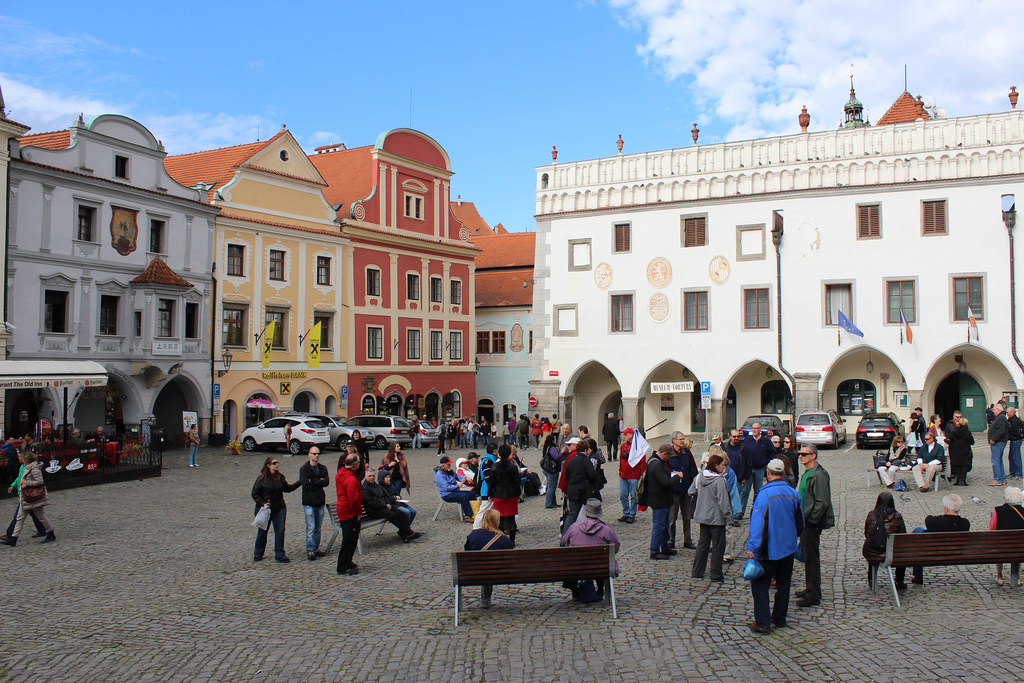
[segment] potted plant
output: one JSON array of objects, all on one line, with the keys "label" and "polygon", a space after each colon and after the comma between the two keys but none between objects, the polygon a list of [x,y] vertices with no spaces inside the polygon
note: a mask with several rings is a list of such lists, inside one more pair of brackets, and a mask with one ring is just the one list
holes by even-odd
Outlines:
[{"label": "potted plant", "polygon": [[232,455],[239,455],[241,452],[241,443],[236,440],[232,440],[227,443],[225,447],[228,452]]}]

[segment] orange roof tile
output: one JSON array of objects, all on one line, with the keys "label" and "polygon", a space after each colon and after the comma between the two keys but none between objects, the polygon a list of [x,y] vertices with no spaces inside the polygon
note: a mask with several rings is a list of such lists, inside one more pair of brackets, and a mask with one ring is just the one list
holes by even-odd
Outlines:
[{"label": "orange roof tile", "polygon": [[475,289],[476,307],[520,306],[531,306],[533,302],[533,268],[523,269],[482,272],[477,272],[475,276]]},{"label": "orange roof tile", "polygon": [[494,234],[499,235],[509,234],[509,232],[504,226],[500,222],[494,226]]},{"label": "orange roof tile", "polygon": [[520,267],[534,268],[536,233],[530,232],[508,233],[501,235],[479,236],[473,238],[473,244],[481,250],[475,261],[477,271],[499,268]]},{"label": "orange roof tile", "polygon": [[210,192],[211,200],[215,191],[233,179],[237,168],[285,132],[282,131],[267,140],[211,150],[166,157],[164,161],[166,170],[171,177],[184,186],[191,187],[200,182],[215,183]]},{"label": "orange roof tile", "polygon": [[145,269],[137,276],[131,279],[130,283],[141,284],[152,284],[174,286],[191,288],[193,285],[176,274],[163,260],[158,257],[154,257]]},{"label": "orange roof tile", "polygon": [[375,185],[375,179],[373,175],[372,146],[368,145],[351,149],[342,149],[310,155],[310,160],[327,183],[327,187],[323,191],[326,199],[332,206],[343,205],[343,209],[338,214],[347,216],[349,207],[353,203],[367,198]]},{"label": "orange roof tile", "polygon": [[912,122],[918,119],[928,120],[932,117],[920,106],[920,102],[907,92],[904,91],[877,122],[876,125],[882,125],[908,122]]},{"label": "orange roof tile", "polygon": [[54,150],[67,149],[70,145],[70,131],[66,129],[59,131],[38,133],[23,136],[18,139],[21,146],[34,146]]},{"label": "orange roof tile", "polygon": [[451,201],[450,206],[451,210],[455,218],[467,228],[472,236],[494,234],[489,226],[479,213],[473,202]]}]

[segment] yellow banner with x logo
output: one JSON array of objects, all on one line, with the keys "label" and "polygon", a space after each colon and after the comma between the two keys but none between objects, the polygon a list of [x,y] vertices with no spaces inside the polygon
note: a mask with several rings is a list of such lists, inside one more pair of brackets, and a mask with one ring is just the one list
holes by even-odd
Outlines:
[{"label": "yellow banner with x logo", "polygon": [[312,328],[308,336],[308,364],[311,369],[319,368],[320,362],[321,332],[321,322],[317,322]]},{"label": "yellow banner with x logo", "polygon": [[263,337],[262,346],[262,367],[268,369],[275,337],[276,327],[276,321],[272,320],[266,325]]}]

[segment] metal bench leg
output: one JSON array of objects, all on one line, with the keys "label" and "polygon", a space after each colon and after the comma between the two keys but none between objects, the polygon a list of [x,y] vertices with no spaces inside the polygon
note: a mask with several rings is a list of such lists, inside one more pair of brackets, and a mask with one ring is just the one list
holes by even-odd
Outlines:
[{"label": "metal bench leg", "polygon": [[382,524],[378,527],[378,530],[375,536],[380,536],[383,532],[385,526],[386,525]]},{"label": "metal bench leg", "polygon": [[1017,590],[1020,577],[1020,563],[1010,563],[1010,585],[1012,590]]},{"label": "metal bench leg", "polygon": [[878,571],[878,565],[871,564],[873,565],[869,565],[869,577],[870,589],[872,593],[876,592],[877,575]]},{"label": "metal bench leg", "polygon": [[614,585],[614,581],[612,577],[608,577],[608,590],[612,608],[613,612],[613,618],[617,618],[617,608],[615,598]]},{"label": "metal bench leg", "polygon": [[459,624],[459,616],[462,596],[462,592],[461,585],[457,584],[455,588],[455,626],[457,627]]},{"label": "metal bench leg", "polygon": [[357,548],[360,555],[363,555],[362,539],[362,535],[361,531],[359,535],[357,538]]},{"label": "metal bench leg", "polygon": [[432,521],[436,521],[446,501],[442,499],[441,499],[438,507],[433,516]]},{"label": "metal bench leg", "polygon": [[329,555],[334,544],[340,532],[335,528],[333,534],[330,539],[327,545],[325,550],[325,554]]},{"label": "metal bench leg", "polygon": [[896,586],[895,579],[895,570],[891,567],[887,567],[888,571],[892,593],[897,607],[901,609],[901,603]]}]

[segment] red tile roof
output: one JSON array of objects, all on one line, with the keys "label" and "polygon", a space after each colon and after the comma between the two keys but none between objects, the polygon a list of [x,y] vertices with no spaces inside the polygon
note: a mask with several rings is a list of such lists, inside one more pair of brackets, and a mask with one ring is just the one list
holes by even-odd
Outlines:
[{"label": "red tile roof", "polygon": [[910,95],[908,92],[904,91],[877,122],[876,125],[882,125],[908,122],[912,122],[918,119],[928,120],[932,117],[920,106],[919,100]]},{"label": "red tile roof", "polygon": [[476,307],[522,306],[532,306],[533,300],[533,268],[523,269],[477,272],[475,276],[475,289]]},{"label": "red tile roof", "polygon": [[210,192],[211,200],[215,191],[232,180],[238,167],[242,165],[283,133],[283,131],[267,140],[235,146],[166,157],[164,161],[167,173],[178,182],[187,187],[191,187],[200,182],[215,183]]},{"label": "red tile roof", "polygon": [[532,270],[534,265],[536,233],[530,232],[522,232],[499,235],[477,236],[472,238],[473,244],[481,250],[475,261],[477,271],[499,268],[518,267],[526,267]]},{"label": "red tile roof", "polygon": [[62,131],[46,132],[23,136],[18,139],[21,146],[34,146],[54,150],[67,149],[70,145],[70,130],[60,130]]},{"label": "red tile roof", "polygon": [[324,193],[325,198],[332,206],[343,205],[339,212],[339,216],[348,216],[351,204],[367,198],[375,185],[375,178],[373,177],[372,146],[368,145],[351,149],[342,149],[310,155],[309,158],[327,183]]},{"label": "red tile roof", "polygon": [[130,283],[141,284],[152,284],[174,286],[190,288],[194,285],[179,276],[159,257],[155,257],[139,275],[131,279]]},{"label": "red tile roof", "polygon": [[500,222],[494,226],[494,234],[499,235],[509,234],[509,231]]},{"label": "red tile roof", "polygon": [[450,204],[451,210],[455,218],[469,230],[471,237],[479,235],[489,235],[494,233],[489,226],[479,213],[473,202],[452,201]]}]

